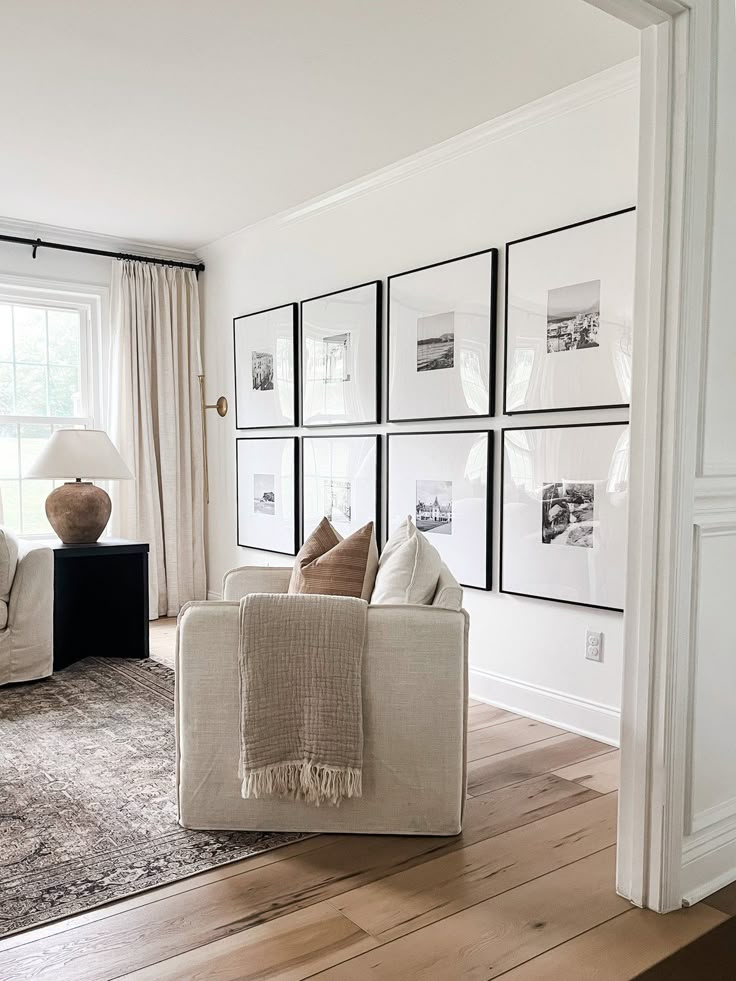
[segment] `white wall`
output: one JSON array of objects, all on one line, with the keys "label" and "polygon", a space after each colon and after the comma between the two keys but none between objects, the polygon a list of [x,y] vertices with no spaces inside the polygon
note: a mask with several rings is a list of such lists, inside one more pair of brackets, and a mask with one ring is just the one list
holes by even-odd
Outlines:
[{"label": "white wall", "polygon": [[[493,245],[501,250],[498,315],[497,412],[501,408],[503,348],[503,248],[506,241],[635,204],[637,166],[638,80],[631,65],[598,76],[505,117],[473,138],[453,144],[326,201],[224,238],[202,250],[204,262],[204,350],[207,400],[233,395],[232,318],[237,315],[337,289]],[[622,615],[497,593],[500,442],[497,437],[494,515],[494,592],[466,590],[466,604],[471,616],[471,688],[474,694],[615,742],[618,734],[622,653]],[[236,546],[234,412],[223,420],[208,412],[210,490],[208,558],[209,589],[217,594],[224,571],[241,564],[288,563],[292,560]],[[534,416],[527,425],[627,419],[626,411],[601,411]],[[598,664],[584,660],[585,627],[604,631],[604,663]],[[380,425],[379,432],[464,427],[461,423]],[[473,423],[498,431],[503,425],[525,425],[499,416]]]},{"label": "white wall", "polygon": [[[0,242],[0,281],[8,277],[22,277],[109,288],[111,277],[111,259],[102,257],[68,252],[39,249],[36,260],[32,259],[30,247],[21,246]],[[7,234],[14,234],[26,237],[25,233],[14,228],[7,228]],[[4,225],[0,231],[5,233]]]}]

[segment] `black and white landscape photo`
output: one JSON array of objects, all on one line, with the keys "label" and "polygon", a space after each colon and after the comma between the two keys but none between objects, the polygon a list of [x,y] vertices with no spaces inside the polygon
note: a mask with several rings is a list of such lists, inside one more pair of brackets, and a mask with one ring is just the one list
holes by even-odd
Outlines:
[{"label": "black and white landscape photo", "polygon": [[555,353],[594,348],[599,347],[598,336],[600,321],[600,279],[549,290],[547,302],[547,353]]},{"label": "black and white landscape photo", "polygon": [[455,325],[455,314],[449,312],[417,318],[417,371],[429,371],[454,367]]},{"label": "black and white landscape photo", "polygon": [[542,495],[542,543],[592,548],[594,544],[594,506],[595,488],[592,482],[555,481],[544,483]]},{"label": "black and white landscape photo", "polygon": [[351,493],[351,481],[345,480],[326,478],[324,482],[325,506],[325,515],[332,524],[349,524],[352,518]]},{"label": "black and white landscape photo", "polygon": [[416,480],[416,514],[415,519],[417,529],[423,532],[450,535],[452,534],[452,510],[453,506],[452,489],[452,481],[434,480]]},{"label": "black and white landscape photo", "polygon": [[254,391],[270,391],[274,390],[273,356],[270,352],[252,351],[252,386]]},{"label": "black and white landscape photo", "polygon": [[272,474],[259,474],[257,473],[253,475],[254,488],[253,497],[254,513],[269,515],[275,515],[275,476]]}]

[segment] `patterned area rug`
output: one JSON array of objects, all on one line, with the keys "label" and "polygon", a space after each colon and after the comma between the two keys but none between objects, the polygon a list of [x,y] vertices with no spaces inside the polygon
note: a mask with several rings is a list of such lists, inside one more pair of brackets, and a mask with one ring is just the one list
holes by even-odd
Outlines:
[{"label": "patterned area rug", "polygon": [[63,918],[199,872],[308,837],[304,834],[251,832],[214,833],[184,830],[177,825],[175,792],[174,671],[157,662],[87,658],[42,681],[11,687],[0,692],[0,936],[48,921]]}]

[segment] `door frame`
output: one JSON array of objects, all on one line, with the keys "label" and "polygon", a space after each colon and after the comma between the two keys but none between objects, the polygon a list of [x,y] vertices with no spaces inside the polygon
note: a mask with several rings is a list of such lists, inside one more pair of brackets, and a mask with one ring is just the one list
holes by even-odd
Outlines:
[{"label": "door frame", "polygon": [[682,905],[682,860],[691,725],[693,504],[701,459],[702,401],[710,277],[715,116],[717,0],[585,0],[641,31],[641,85],[635,319],[631,421],[631,469],[621,731],[621,777],[618,824],[617,891],[636,905],[665,913]]}]

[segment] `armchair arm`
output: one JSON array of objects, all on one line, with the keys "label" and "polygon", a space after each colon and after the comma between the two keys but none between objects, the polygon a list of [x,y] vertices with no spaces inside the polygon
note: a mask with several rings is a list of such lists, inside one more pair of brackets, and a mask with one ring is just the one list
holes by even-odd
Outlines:
[{"label": "armchair arm", "polygon": [[11,589],[8,608],[8,619],[10,628],[17,628],[22,625],[24,630],[34,622],[36,626],[36,634],[51,637],[53,617],[53,592],[54,570],[53,550],[47,547],[25,547],[20,550],[16,572]]},{"label": "armchair arm", "polygon": [[53,672],[53,650],[54,562],[53,551],[47,547],[27,547],[21,551],[9,598],[8,612],[7,644],[9,655],[8,661],[0,666],[0,674],[7,673],[8,677],[0,678],[0,683],[46,677]]},{"label": "armchair arm", "polygon": [[289,566],[285,567],[271,566],[262,567],[252,566],[246,566],[229,571],[225,575],[223,581],[223,601],[236,601],[253,592],[287,593],[292,570]]}]

